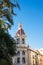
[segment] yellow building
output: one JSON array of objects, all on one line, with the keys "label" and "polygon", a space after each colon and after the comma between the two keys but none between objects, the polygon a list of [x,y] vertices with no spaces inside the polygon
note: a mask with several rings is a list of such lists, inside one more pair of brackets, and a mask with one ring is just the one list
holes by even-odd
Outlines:
[{"label": "yellow building", "polygon": [[38,55],[34,50],[30,49],[30,57],[31,65],[38,65]]},{"label": "yellow building", "polygon": [[43,65],[43,50],[42,49],[39,49],[35,50],[38,55],[38,63],[39,65]]},{"label": "yellow building", "polygon": [[40,50],[41,49],[34,50],[30,49],[31,53],[30,52],[31,59],[30,57],[31,65],[43,65],[43,50],[42,49]]}]

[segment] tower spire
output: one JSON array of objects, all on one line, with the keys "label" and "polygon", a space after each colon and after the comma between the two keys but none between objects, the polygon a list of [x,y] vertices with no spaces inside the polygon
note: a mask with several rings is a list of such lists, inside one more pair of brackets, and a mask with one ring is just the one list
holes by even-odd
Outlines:
[{"label": "tower spire", "polygon": [[22,24],[20,22],[18,25],[19,30],[20,29],[22,28]]}]

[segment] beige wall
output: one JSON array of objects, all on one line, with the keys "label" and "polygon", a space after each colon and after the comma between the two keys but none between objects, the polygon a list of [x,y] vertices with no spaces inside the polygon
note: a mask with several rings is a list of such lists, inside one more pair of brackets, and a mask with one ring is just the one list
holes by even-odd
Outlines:
[{"label": "beige wall", "polygon": [[39,51],[34,50],[36,51],[34,51],[30,49],[30,65],[43,65],[43,55],[39,53]]},{"label": "beige wall", "polygon": [[[20,58],[22,59],[23,55],[22,54],[23,49],[25,52],[26,64],[25,65],[39,65],[43,65],[43,55],[41,54],[40,53],[40,52],[35,50],[35,51],[31,49],[27,48],[18,48],[16,49],[20,51]],[[19,56],[15,56],[17,57],[14,59],[15,63],[13,64],[17,65],[19,64],[15,64],[17,59],[15,59]],[[25,64],[22,64],[22,60],[21,59],[21,63],[20,65],[24,65]],[[13,58],[14,58],[14,57],[13,56]]]},{"label": "beige wall", "polygon": [[37,62],[38,57],[36,52],[32,50],[31,51],[31,58],[30,62],[31,60],[31,65],[36,65],[37,64],[38,65],[38,60]]},{"label": "beige wall", "polygon": [[38,55],[38,61],[39,65],[43,65],[43,55],[39,54]]}]

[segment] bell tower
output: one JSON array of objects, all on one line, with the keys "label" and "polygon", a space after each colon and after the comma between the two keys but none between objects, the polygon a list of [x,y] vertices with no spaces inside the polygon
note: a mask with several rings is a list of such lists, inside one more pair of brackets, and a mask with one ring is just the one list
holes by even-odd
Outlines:
[{"label": "bell tower", "polygon": [[18,28],[16,32],[16,39],[17,45],[25,46],[26,44],[26,36],[24,31],[22,27],[22,24],[20,22],[18,25]]},{"label": "bell tower", "polygon": [[20,22],[18,25],[18,28],[16,32],[16,37],[15,35],[16,39],[16,43],[17,41],[16,47],[17,45],[17,49],[16,53],[17,51],[17,56],[15,57],[15,61],[14,65],[28,65],[28,60],[27,62],[28,57],[26,56],[28,56],[27,52],[26,41],[26,36],[24,31],[22,27],[22,24]]}]

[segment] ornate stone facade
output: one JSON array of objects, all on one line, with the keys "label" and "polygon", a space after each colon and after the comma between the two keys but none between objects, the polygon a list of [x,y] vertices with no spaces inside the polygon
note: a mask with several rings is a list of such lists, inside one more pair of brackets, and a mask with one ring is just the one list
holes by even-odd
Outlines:
[{"label": "ornate stone facade", "polygon": [[43,65],[43,54],[41,54],[39,50],[34,50],[30,49],[29,45],[27,48],[26,43],[26,35],[23,29],[21,23],[20,25],[19,23],[18,28],[16,32],[16,35],[15,36],[17,44],[16,43],[17,47],[17,55],[13,57],[13,64],[16,65]]}]

